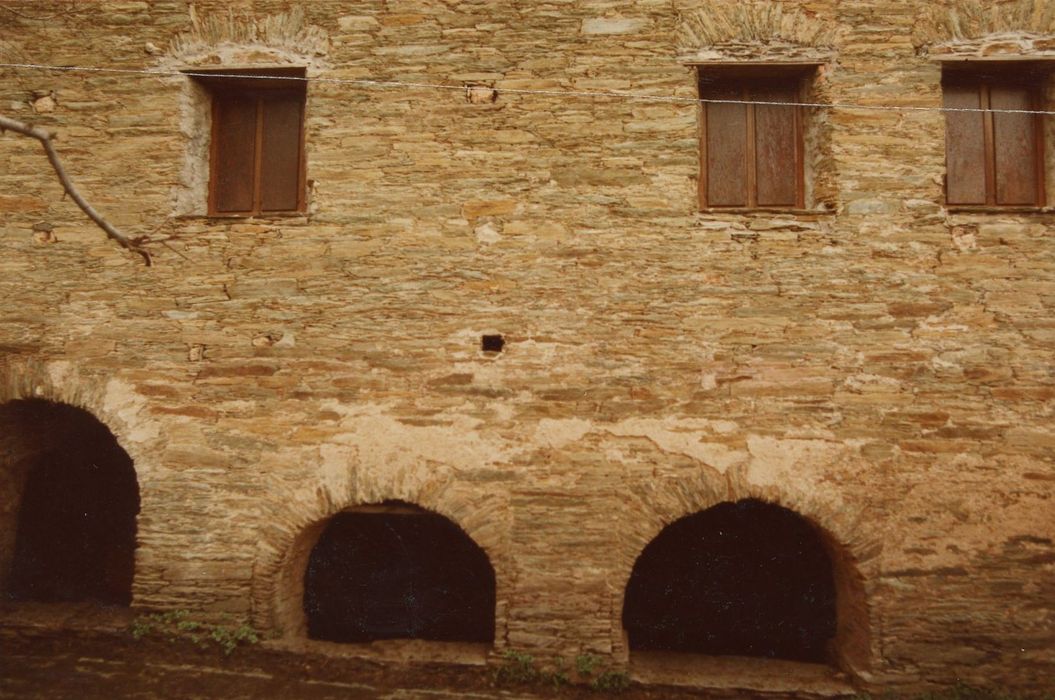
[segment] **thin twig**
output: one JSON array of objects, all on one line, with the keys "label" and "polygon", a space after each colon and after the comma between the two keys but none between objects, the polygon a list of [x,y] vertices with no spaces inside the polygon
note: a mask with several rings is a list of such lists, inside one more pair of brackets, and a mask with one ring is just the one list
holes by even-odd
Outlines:
[{"label": "thin twig", "polygon": [[142,246],[144,238],[129,238],[115,228],[91,207],[72,184],[52,144],[50,135],[46,132],[16,120],[0,116],[0,131],[9,130],[36,139],[41,143],[52,166],[65,191],[87,216],[93,221],[113,240],[126,249],[140,255],[148,267],[152,264],[151,256]]}]

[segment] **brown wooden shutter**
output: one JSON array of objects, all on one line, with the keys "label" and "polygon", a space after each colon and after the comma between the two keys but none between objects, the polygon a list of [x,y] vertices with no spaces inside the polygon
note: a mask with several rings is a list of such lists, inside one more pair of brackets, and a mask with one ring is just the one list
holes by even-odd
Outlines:
[{"label": "brown wooden shutter", "polygon": [[[793,207],[797,205],[799,187],[797,108],[758,104],[754,106],[755,114],[755,161],[757,206],[770,206]],[[751,90],[751,101],[766,102],[795,102],[797,96],[793,87],[774,86]]]},{"label": "brown wooden shutter", "polygon": [[[985,120],[982,112],[946,112],[946,166],[947,170],[946,197],[948,204],[986,204],[986,169]],[[955,84],[943,86],[943,105],[948,108],[981,108],[979,85],[962,85]]]},{"label": "brown wooden shutter", "polygon": [[211,175],[212,210],[219,213],[250,212],[254,207],[254,187],[257,116],[257,103],[255,99],[235,95],[231,96],[216,96],[214,100],[213,151]]},{"label": "brown wooden shutter", "polygon": [[262,101],[262,137],[260,177],[260,207],[262,211],[296,211],[300,203],[301,172],[302,96],[283,94],[265,97]]},{"label": "brown wooden shutter", "polygon": [[[747,166],[748,150],[747,107],[742,104],[705,103],[706,123],[706,205],[718,207],[725,206],[746,206],[748,202],[748,179]],[[732,86],[709,90],[706,97],[713,99],[743,99],[743,91]]]},{"label": "brown wooden shutter", "polygon": [[[1030,114],[993,112],[993,128],[995,193],[995,203],[1002,205],[1033,205],[1038,203],[1037,140],[1034,115]],[[1016,86],[994,86],[990,87],[990,107],[995,110],[1032,110],[1032,102],[1027,88]]]}]

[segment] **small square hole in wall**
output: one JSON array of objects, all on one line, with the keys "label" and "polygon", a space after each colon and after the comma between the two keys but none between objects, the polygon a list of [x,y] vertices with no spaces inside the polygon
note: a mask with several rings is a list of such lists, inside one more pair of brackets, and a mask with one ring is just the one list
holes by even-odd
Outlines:
[{"label": "small square hole in wall", "polygon": [[505,342],[504,337],[500,334],[485,334],[481,336],[481,350],[485,352],[499,353],[502,352]]}]

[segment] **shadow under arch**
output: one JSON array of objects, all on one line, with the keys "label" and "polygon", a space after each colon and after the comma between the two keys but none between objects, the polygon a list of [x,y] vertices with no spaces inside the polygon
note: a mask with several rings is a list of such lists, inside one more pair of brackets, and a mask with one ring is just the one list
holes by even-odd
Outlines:
[{"label": "shadow under arch", "polygon": [[303,607],[309,639],[350,643],[400,639],[491,644],[494,640],[496,590],[494,569],[485,553],[463,530],[445,516],[399,501],[389,501],[344,510],[330,518],[311,549],[305,571]]},{"label": "shadow under arch", "polygon": [[[418,489],[399,487],[372,489],[370,495],[351,493],[334,493],[324,485],[310,492],[303,492],[286,503],[283,514],[277,514],[273,521],[280,526],[266,529],[262,534],[260,552],[254,569],[253,588],[253,620],[258,628],[272,631],[280,639],[292,643],[317,637],[309,627],[310,619],[305,607],[309,567],[313,553],[331,525],[351,515],[398,511],[424,516],[424,520],[438,519],[464,539],[486,564],[487,593],[487,630],[473,636],[487,641],[470,643],[471,648],[481,650],[501,641],[505,622],[502,616],[509,594],[507,577],[502,577],[503,561],[500,554],[507,549],[503,538],[507,524],[502,521],[504,499],[497,496],[481,498],[473,492],[445,486],[446,480],[439,478]],[[435,647],[422,658],[448,657],[448,653]],[[449,660],[459,663],[460,654],[456,652]]]},{"label": "shadow under arch", "polygon": [[747,656],[826,664],[855,675],[868,668],[871,655],[867,601],[862,577],[849,550],[815,520],[783,506],[749,496],[740,500],[720,502],[689,513],[664,526],[639,552],[628,575],[620,614],[629,656],[667,651],[711,656]]},{"label": "shadow under arch", "polygon": [[139,486],[132,460],[106,426],[85,409],[43,399],[16,399],[0,404],[0,591],[6,599],[48,602],[67,601],[93,601],[106,604],[130,605],[135,567],[136,521],[140,506]]}]

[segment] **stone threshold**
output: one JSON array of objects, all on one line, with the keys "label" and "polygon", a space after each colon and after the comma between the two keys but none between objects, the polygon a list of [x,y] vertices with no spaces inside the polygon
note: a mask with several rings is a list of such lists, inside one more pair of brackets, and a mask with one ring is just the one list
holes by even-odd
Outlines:
[{"label": "stone threshold", "polygon": [[715,656],[670,652],[635,652],[631,654],[629,670],[632,680],[642,684],[687,687],[699,689],[767,693],[790,693],[820,697],[842,697],[854,695],[856,691],[846,675],[827,665],[775,659],[731,656]]},{"label": "stone threshold", "polygon": [[28,601],[2,601],[0,605],[0,630],[49,631],[72,630],[89,632],[110,633],[124,632],[128,629],[137,614],[143,614],[127,607],[103,605],[91,602],[47,603]]},{"label": "stone threshold", "polygon": [[390,663],[431,663],[457,665],[484,666],[492,649],[491,645],[461,642],[446,642],[410,639],[385,640],[366,643],[341,643],[299,638],[287,638],[261,642],[263,648],[299,653],[305,653],[338,658],[355,658]]}]

